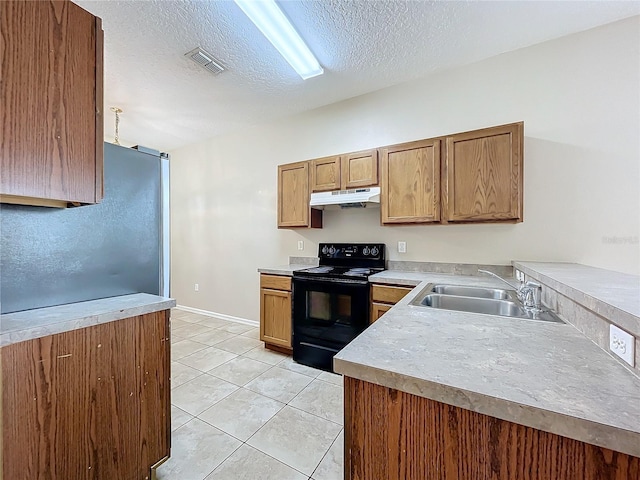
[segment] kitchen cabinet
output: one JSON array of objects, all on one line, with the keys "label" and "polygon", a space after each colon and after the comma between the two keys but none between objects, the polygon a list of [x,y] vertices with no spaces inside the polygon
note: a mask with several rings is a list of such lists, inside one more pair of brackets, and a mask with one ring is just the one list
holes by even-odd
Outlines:
[{"label": "kitchen cabinet", "polygon": [[148,479],[151,475],[151,467],[169,456],[170,442],[170,370],[169,311],[165,310],[8,345],[1,349],[2,391],[3,478],[18,480],[40,478],[69,479]]},{"label": "kitchen cabinet", "polygon": [[310,182],[309,173],[309,162],[306,161],[278,166],[278,228],[284,228],[301,227],[322,228],[322,211],[310,208],[310,199],[309,186]]},{"label": "kitchen cabinet", "polygon": [[311,192],[317,192],[361,188],[378,185],[378,151],[373,149],[342,155],[311,160]]},{"label": "kitchen cabinet", "polygon": [[440,181],[441,141],[437,139],[431,139],[385,147],[381,149],[381,221],[382,225],[413,223],[432,223],[440,221]]},{"label": "kitchen cabinet", "polygon": [[462,478],[471,479],[517,480],[636,480],[640,472],[640,458],[450,405],[404,392],[345,376],[344,381],[345,415],[345,480],[372,479],[441,480]]},{"label": "kitchen cabinet", "polygon": [[409,287],[372,284],[371,289],[371,304],[370,323],[374,323],[378,319],[413,289]]},{"label": "kitchen cabinet", "polygon": [[290,353],[292,348],[292,316],[291,277],[265,274],[260,274],[260,340],[264,342],[267,347]]},{"label": "kitchen cabinet", "polygon": [[353,153],[342,156],[341,163],[341,189],[346,189],[361,188],[378,185],[378,153],[376,149],[372,149]]},{"label": "kitchen cabinet", "polygon": [[434,139],[381,148],[381,221],[382,225],[420,223],[523,222],[523,122],[456,134]]},{"label": "kitchen cabinet", "polygon": [[69,204],[91,204],[100,202],[103,194],[103,35],[101,20],[69,1],[0,1],[0,27],[4,54],[0,57],[2,76],[0,95],[2,107],[0,111],[0,202],[63,207]]},{"label": "kitchen cabinet", "polygon": [[311,174],[311,192],[317,192],[339,190],[341,189],[341,156],[335,156],[333,157],[329,157],[311,160],[310,162]]},{"label": "kitchen cabinet", "polygon": [[442,196],[443,222],[498,222],[502,221],[519,222],[523,220],[522,210],[523,196],[523,122],[516,123],[448,136],[446,140],[446,154],[443,167],[442,184]]}]

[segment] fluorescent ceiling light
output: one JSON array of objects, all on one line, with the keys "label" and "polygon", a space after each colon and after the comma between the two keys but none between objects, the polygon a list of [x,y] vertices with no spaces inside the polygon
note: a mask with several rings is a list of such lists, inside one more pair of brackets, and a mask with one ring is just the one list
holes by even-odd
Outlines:
[{"label": "fluorescent ceiling light", "polygon": [[322,74],[324,70],[297,32],[277,5],[274,0],[234,0],[235,2],[303,79],[314,77]]}]

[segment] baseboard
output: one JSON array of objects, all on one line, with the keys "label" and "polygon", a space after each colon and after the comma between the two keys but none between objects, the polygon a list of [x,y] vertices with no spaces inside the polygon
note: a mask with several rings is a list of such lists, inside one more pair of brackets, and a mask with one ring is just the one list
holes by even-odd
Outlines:
[{"label": "baseboard", "polygon": [[241,317],[237,317],[225,314],[213,312],[196,308],[178,305],[174,308],[181,310],[202,315],[219,318],[225,320],[233,322],[252,326],[259,327],[259,322],[255,320],[246,319]]}]

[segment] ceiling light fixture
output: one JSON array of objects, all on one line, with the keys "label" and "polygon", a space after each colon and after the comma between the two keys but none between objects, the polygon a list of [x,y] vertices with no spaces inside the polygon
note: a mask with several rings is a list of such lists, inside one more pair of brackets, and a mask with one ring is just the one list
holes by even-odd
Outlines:
[{"label": "ceiling light fixture", "polygon": [[302,78],[306,79],[320,75],[325,72],[318,61],[292,25],[278,6],[274,0],[233,0],[258,28]]}]

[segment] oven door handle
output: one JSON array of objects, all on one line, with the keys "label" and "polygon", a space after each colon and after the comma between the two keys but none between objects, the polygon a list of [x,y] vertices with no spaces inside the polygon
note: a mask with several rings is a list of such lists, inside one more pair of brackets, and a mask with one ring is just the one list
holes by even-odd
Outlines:
[{"label": "oven door handle", "polygon": [[305,277],[298,277],[294,275],[292,281],[306,284],[313,283],[325,283],[342,284],[346,284],[360,286],[366,286],[369,284],[368,280],[358,279],[339,278],[325,277],[315,277],[311,278]]}]

